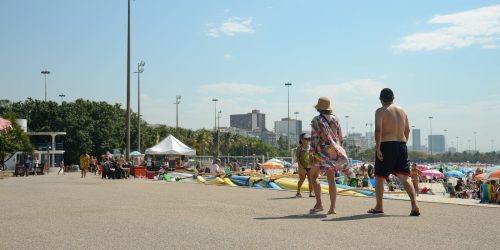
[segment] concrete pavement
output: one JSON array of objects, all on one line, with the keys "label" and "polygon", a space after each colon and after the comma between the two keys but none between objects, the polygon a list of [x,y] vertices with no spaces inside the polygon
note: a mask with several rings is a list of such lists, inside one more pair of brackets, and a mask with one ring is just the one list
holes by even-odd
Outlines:
[{"label": "concrete pavement", "polygon": [[[326,211],[313,215],[308,214],[308,209],[313,206],[314,200],[310,198],[294,199],[291,192],[183,183],[169,183],[135,179],[121,180],[103,180],[90,174],[83,180],[75,172],[64,175],[49,175],[0,179],[0,249],[216,249],[287,249],[291,248],[328,249],[336,248],[349,249],[436,249],[440,248],[483,249],[498,249],[500,233],[500,208],[481,207],[431,203],[420,203],[422,216],[409,218],[410,206],[409,201],[385,200],[385,215],[370,215],[365,212],[374,205],[374,199],[339,196],[337,200],[337,215],[325,215]],[[325,208],[329,206],[327,196],[323,195]]]}]

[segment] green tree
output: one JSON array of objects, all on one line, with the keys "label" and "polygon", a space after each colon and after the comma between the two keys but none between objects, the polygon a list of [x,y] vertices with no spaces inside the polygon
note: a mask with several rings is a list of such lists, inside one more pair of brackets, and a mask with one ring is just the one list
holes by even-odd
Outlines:
[{"label": "green tree", "polygon": [[[11,156],[15,153],[19,151],[29,153],[31,154],[34,150],[33,146],[30,141],[29,138],[23,130],[14,122],[12,122],[12,129],[8,130],[6,133],[0,132],[0,165],[4,171],[5,170],[4,161],[6,158]],[[9,112],[2,114],[3,118],[11,121],[15,121],[15,117],[13,113]]]}]

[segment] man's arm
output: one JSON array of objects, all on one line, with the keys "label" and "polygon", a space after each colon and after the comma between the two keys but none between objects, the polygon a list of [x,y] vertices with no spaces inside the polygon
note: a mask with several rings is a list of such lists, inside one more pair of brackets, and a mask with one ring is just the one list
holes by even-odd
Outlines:
[{"label": "man's arm", "polygon": [[405,119],[405,134],[406,140],[408,143],[409,139],[410,131],[408,118],[406,114]]},{"label": "man's arm", "polygon": [[382,111],[381,109],[378,109],[375,114],[375,132],[376,152],[376,156],[379,160],[383,161],[383,158],[381,153],[380,148],[382,137],[383,122]]}]

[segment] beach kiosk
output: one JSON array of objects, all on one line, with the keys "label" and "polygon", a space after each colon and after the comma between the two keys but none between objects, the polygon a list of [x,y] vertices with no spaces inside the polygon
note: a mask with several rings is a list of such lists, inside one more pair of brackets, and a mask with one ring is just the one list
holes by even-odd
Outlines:
[{"label": "beach kiosk", "polygon": [[[169,135],[158,144],[150,148],[145,151],[146,156],[164,156],[170,161],[169,165],[173,165],[174,163],[178,161],[184,156],[192,156],[196,155],[196,150],[192,149],[180,141],[172,135]],[[148,170],[148,178],[156,173],[150,174]]]}]

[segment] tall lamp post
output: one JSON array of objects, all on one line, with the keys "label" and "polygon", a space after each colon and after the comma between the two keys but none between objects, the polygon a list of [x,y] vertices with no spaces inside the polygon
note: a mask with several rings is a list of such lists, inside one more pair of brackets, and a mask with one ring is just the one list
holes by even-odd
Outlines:
[{"label": "tall lamp post", "polygon": [[475,144],[474,148],[476,152],[477,150],[477,132],[474,132],[474,146]]},{"label": "tall lamp post", "polygon": [[295,118],[295,141],[298,141],[298,116],[299,112],[294,112],[296,120]]},{"label": "tall lamp post", "polygon": [[459,138],[460,137],[456,136],[456,142],[457,150],[456,148],[457,152],[460,152],[458,147],[459,145]]},{"label": "tall lamp post", "polygon": [[444,140],[445,148],[445,152],[447,152],[447,131],[449,130],[445,129],[444,130],[445,137]]},{"label": "tall lamp post", "polygon": [[222,111],[220,110],[218,111],[217,120],[217,155],[219,155],[220,149],[219,151],[220,145],[220,120]]},{"label": "tall lamp post", "polygon": [[289,92],[290,86],[293,84],[288,82],[289,83],[285,83],[285,86],[287,86],[288,98],[287,104],[288,108],[287,119],[287,135],[288,147],[288,151],[290,154],[290,123],[289,100]]},{"label": "tall lamp post", "polygon": [[130,158],[130,104],[130,25],[131,21],[130,16],[131,2],[132,1],[128,0],[128,16],[127,37],[127,101],[126,122],[126,151],[125,153],[126,157],[126,161],[129,162]]},{"label": "tall lamp post", "polygon": [[176,135],[178,138],[178,106],[180,103],[181,96],[180,95],[176,95],[176,102],[174,103],[176,106]]},{"label": "tall lamp post", "polygon": [[[212,99],[212,100],[214,103],[214,132],[217,132],[217,103],[218,99],[216,98]],[[218,156],[218,151],[217,149],[216,156]],[[217,147],[218,149],[218,144]]]},{"label": "tall lamp post", "polygon": [[433,116],[429,116],[428,119],[429,117],[430,125],[430,135],[429,140],[430,156],[432,160],[433,150],[433,145],[432,140],[433,142],[432,135],[432,122]]},{"label": "tall lamp post", "polygon": [[133,72],[137,74],[138,78],[138,101],[138,146],[137,146],[139,153],[141,150],[141,124],[140,105],[140,74],[142,74],[144,70],[145,62],[141,60],[138,64],[137,67],[137,72]]},{"label": "tall lamp post", "polygon": [[42,70],[44,71],[40,71],[42,72],[40,73],[44,75],[45,89],[45,103],[47,100],[47,83],[46,78],[47,80],[47,75],[50,74],[50,71],[46,70]]},{"label": "tall lamp post", "polygon": [[65,96],[65,94],[61,94],[57,95],[61,98],[61,103],[62,105],[63,99]]},{"label": "tall lamp post", "polygon": [[348,141],[349,133],[348,119],[350,116],[348,115],[343,116],[346,118],[346,131],[347,135],[345,137],[346,140],[347,138],[346,143],[347,144],[348,144],[347,141],[348,143],[347,139]]}]

